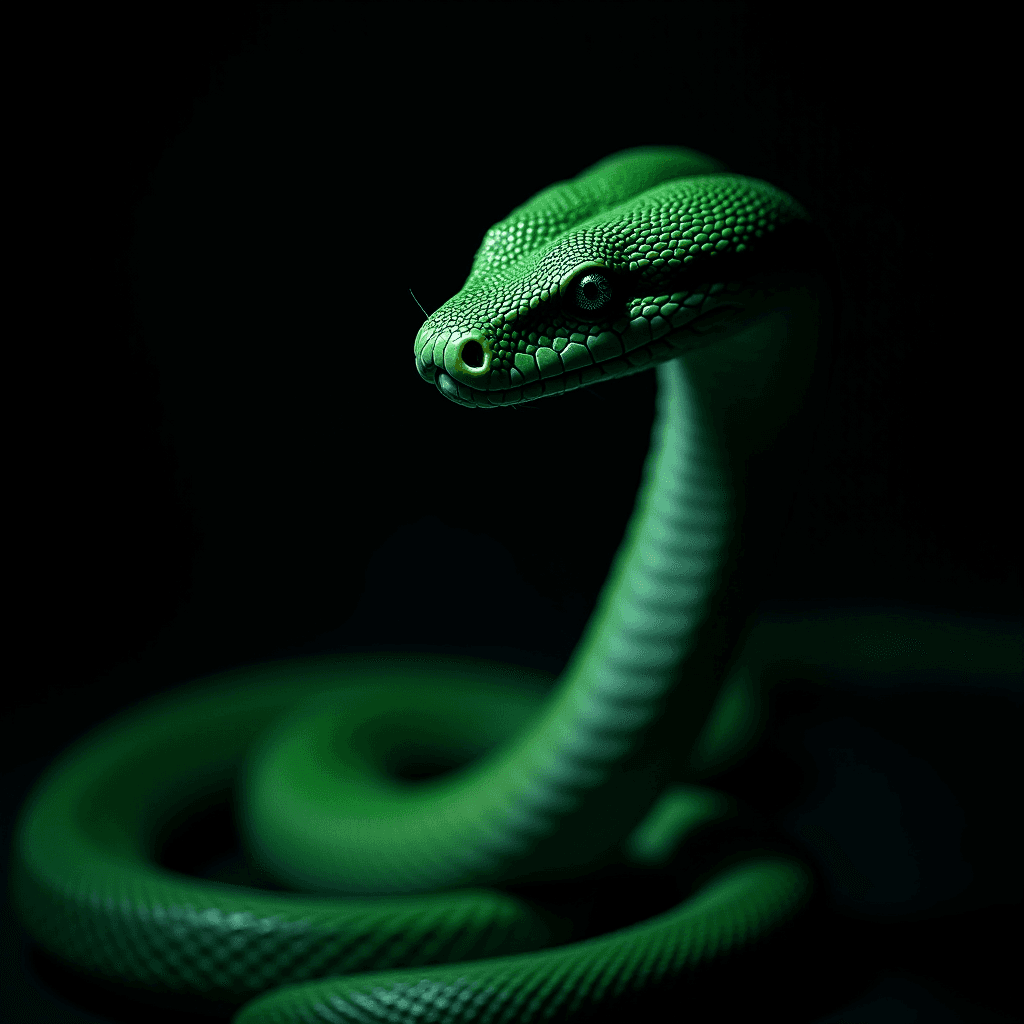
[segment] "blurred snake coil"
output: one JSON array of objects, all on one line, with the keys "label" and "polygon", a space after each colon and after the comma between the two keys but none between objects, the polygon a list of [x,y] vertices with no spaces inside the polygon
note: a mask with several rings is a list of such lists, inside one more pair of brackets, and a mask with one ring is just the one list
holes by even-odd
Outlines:
[{"label": "blurred snake coil", "polygon": [[[833,312],[819,233],[796,200],[764,181],[727,172],[717,161],[686,148],[647,147],[620,152],[538,193],[487,232],[463,288],[426,320],[415,338],[416,370],[447,399],[474,410],[510,407],[652,368],[657,374],[656,420],[634,511],[584,633],[558,680],[520,667],[432,654],[337,655],[282,660],[221,673],[140,703],[81,739],[48,768],[24,804],[16,829],[11,884],[15,908],[30,936],[48,953],[89,979],[229,1015],[239,1022],[518,1022],[621,1018],[652,998],[672,998],[682,1013],[691,987],[722,963],[752,955],[799,917],[813,890],[811,871],[786,850],[751,839],[709,865],[687,857],[691,843],[738,818],[734,801],[701,782],[743,754],[757,728],[756,666],[744,658],[744,645],[802,474],[827,377]],[[241,838],[265,889],[187,876],[160,863],[161,845],[177,824],[231,792]],[[656,881],[666,905],[602,932],[602,897],[632,877]],[[529,464],[514,456],[527,418],[466,415],[469,429],[492,429],[496,464],[519,486],[529,487]],[[591,878],[594,912],[582,922],[557,901]],[[573,527],[537,521],[538,543],[573,543]],[[594,438],[565,437],[566,458]]]}]

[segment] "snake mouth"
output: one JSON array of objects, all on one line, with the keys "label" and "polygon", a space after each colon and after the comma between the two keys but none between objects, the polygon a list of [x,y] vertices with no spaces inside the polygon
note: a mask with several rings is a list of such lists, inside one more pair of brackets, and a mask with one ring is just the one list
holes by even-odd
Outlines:
[{"label": "snake mouth", "polygon": [[[424,361],[417,354],[416,359],[416,370],[421,378],[436,386],[443,396],[456,404],[469,408],[493,408],[493,404],[485,399],[478,403],[468,399],[463,395],[475,395],[473,391],[464,385],[461,394],[459,386],[453,377],[444,370]],[[481,391],[481,395],[487,394]]]},{"label": "snake mouth", "polygon": [[435,383],[437,387],[445,397],[460,404],[468,404],[459,396],[457,384],[451,376],[442,370],[436,370]]},{"label": "snake mouth", "polygon": [[637,373],[669,358],[678,357],[719,342],[743,321],[743,308],[739,303],[726,301],[659,336],[658,341],[663,351],[654,353],[654,343],[633,348],[626,358],[609,359],[588,367],[589,373],[574,371],[553,375],[525,386],[502,389],[480,390],[455,378],[444,369],[424,363],[417,356],[417,369],[421,377],[433,383],[445,398],[464,408],[499,408],[518,405],[544,397],[563,394],[605,380]]},{"label": "snake mouth", "polygon": [[480,400],[474,401],[476,393],[466,386],[460,387],[453,377],[443,370],[437,369],[435,373],[434,382],[439,391],[447,398],[459,405],[469,408],[494,408],[501,407],[485,396],[496,393],[488,392],[480,392]]}]

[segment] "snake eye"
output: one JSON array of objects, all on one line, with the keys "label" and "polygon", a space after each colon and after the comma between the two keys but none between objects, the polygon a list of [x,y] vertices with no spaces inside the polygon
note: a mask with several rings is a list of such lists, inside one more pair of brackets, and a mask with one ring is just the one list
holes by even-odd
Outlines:
[{"label": "snake eye", "polygon": [[606,315],[614,303],[615,291],[611,278],[604,268],[591,265],[580,268],[562,282],[561,288],[569,313],[587,320],[596,320]]},{"label": "snake eye", "polygon": [[609,281],[604,275],[594,270],[581,276],[575,283],[573,298],[576,305],[581,312],[593,315],[601,311],[610,304],[613,290]]}]

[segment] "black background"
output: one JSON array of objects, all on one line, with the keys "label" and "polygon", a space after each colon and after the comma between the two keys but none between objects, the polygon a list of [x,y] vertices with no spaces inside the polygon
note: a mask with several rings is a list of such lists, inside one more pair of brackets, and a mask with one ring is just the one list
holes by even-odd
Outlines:
[{"label": "black background", "polygon": [[[13,489],[14,647],[20,651],[3,738],[9,813],[49,758],[88,727],[138,697],[208,671],[300,651],[403,644],[522,659],[558,671],[583,627],[632,505],[651,420],[651,373],[520,410],[475,414],[446,402],[414,374],[411,343],[423,318],[408,290],[430,311],[459,289],[484,230],[532,193],[623,147],[648,143],[688,145],[780,186],[805,204],[833,242],[843,279],[838,373],[811,480],[800,499],[770,603],[822,609],[904,606],[977,622],[997,636],[1019,629],[1020,589],[1009,440],[1011,379],[1006,336],[987,327],[998,270],[982,244],[983,211],[1000,208],[979,162],[985,143],[954,27],[821,20],[744,5],[269,5],[76,12],[24,25],[12,128],[22,184],[13,205],[27,226],[14,262],[25,312],[9,335]],[[1009,868],[1016,848],[991,820],[1005,811],[1019,703],[1009,690],[973,692],[968,681],[956,691],[884,701],[850,691],[831,706],[817,691],[780,702],[778,736],[806,753],[806,791],[836,745],[858,750],[858,728],[930,766],[974,837],[959,850],[977,883],[944,909],[852,908],[829,937],[857,974],[858,1019],[880,1021],[897,1004],[936,1020],[1011,1020],[1006,947],[996,938],[1020,892]],[[73,992],[4,927],[16,1020],[114,1020],[113,1007],[78,1011]]]}]

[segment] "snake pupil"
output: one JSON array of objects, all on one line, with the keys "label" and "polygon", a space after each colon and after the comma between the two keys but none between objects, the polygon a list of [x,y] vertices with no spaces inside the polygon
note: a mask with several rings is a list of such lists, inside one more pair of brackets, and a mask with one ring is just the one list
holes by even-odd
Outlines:
[{"label": "snake pupil", "polygon": [[609,303],[612,297],[612,290],[611,283],[601,274],[591,272],[582,277],[577,284],[575,291],[575,299],[578,310],[583,313],[594,314],[602,311]]}]

